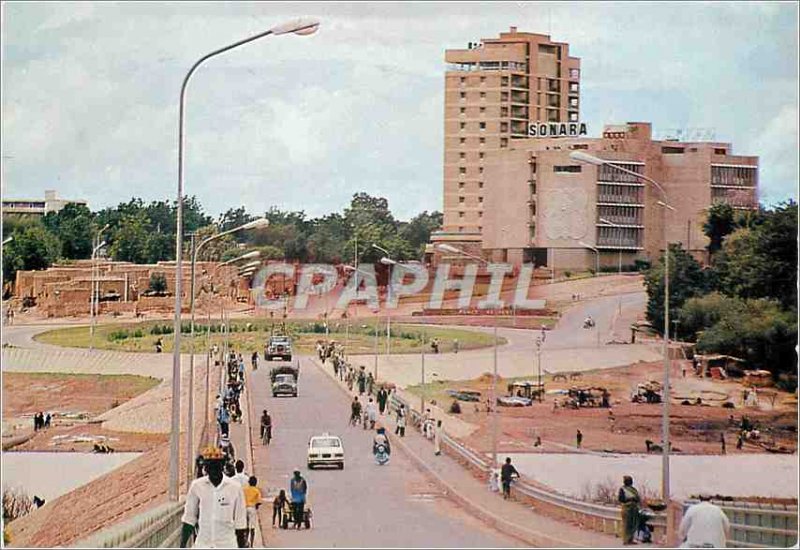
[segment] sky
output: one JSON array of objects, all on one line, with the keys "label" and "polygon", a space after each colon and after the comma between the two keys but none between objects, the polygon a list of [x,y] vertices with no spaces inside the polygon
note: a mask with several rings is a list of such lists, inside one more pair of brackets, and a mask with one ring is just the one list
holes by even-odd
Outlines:
[{"label": "sky", "polygon": [[581,119],[588,124],[590,136],[599,136],[604,124],[651,120],[656,135],[675,128],[712,129],[715,141],[733,142],[733,153],[760,156],[760,200],[769,205],[798,196],[798,3],[479,2],[475,3],[78,2],[2,2],[2,194],[11,198],[42,198],[45,189],[56,189],[61,197],[88,200],[92,210],[112,206],[136,196],[146,200],[174,200],[177,194],[178,95],[184,74],[200,56],[295,17],[310,16],[322,21],[318,34],[270,36],[215,57],[199,68],[190,81],[187,98],[185,193],[196,196],[212,216],[242,204],[255,214],[274,206],[318,216],[343,209],[357,191],[385,197],[399,219],[442,208],[444,50],[495,36],[513,26],[570,43],[570,54],[581,58]]}]

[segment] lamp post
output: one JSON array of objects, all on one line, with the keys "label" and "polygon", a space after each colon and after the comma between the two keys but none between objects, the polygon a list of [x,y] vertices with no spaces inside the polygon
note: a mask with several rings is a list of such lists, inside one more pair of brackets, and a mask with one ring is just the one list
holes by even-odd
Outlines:
[{"label": "lamp post", "polygon": [[[191,257],[190,280],[190,352],[187,415],[186,454],[187,484],[191,482],[194,464],[193,455],[194,394],[194,365],[195,347],[194,336],[195,314],[195,278],[197,257],[201,249],[211,242],[234,233],[245,230],[262,228],[268,226],[269,220],[262,218],[208,237],[195,246],[196,233],[191,233],[191,247],[190,251]],[[249,257],[255,257],[254,253],[249,253]],[[252,263],[260,265],[260,260]],[[208,369],[205,376],[208,380]],[[256,251],[256,255],[260,256],[260,252]],[[207,418],[207,414],[203,415]]]},{"label": "lamp post", "polygon": [[[426,333],[425,329],[423,324],[422,333],[421,368],[423,384],[422,392],[420,393],[424,394],[425,366]],[[395,266],[408,271],[410,268],[387,257],[380,258],[380,263],[385,265],[394,267]],[[424,413],[424,395],[422,395],[421,406],[421,413]],[[391,288],[392,277],[393,271],[390,271],[389,284],[388,288]]]},{"label": "lamp post", "polygon": [[[93,346],[95,329],[96,301],[96,295],[99,290],[99,283],[97,280],[99,277],[96,255],[101,247],[101,236],[111,225],[106,223],[94,236],[92,254],[92,275],[91,280],[90,315],[91,320],[90,335],[90,344],[89,351],[93,352]],[[11,236],[8,241],[14,238]],[[103,246],[107,243],[103,242]]]},{"label": "lamp post", "polygon": [[663,350],[664,359],[663,378],[664,396],[662,400],[662,491],[662,499],[665,503],[669,503],[670,497],[670,450],[669,433],[670,383],[669,336],[669,243],[667,237],[666,210],[675,210],[669,203],[668,196],[661,184],[649,177],[620,166],[613,161],[602,159],[581,151],[574,151],[570,153],[570,158],[577,161],[598,166],[606,165],[645,181],[654,186],[662,196],[662,200],[656,203],[664,208],[663,233],[663,238],[665,246],[664,263],[664,327]]},{"label": "lamp post", "polygon": [[99,231],[95,239],[97,243],[92,250],[92,270],[91,293],[90,305],[91,311],[90,342],[89,352],[93,351],[94,338],[96,321],[96,317],[98,306],[99,281],[97,280],[99,276],[97,264],[97,255],[100,249],[106,246],[106,241],[99,242],[100,234]]},{"label": "lamp post", "polygon": [[185,107],[187,86],[192,75],[201,64],[211,58],[240,46],[270,35],[278,35],[290,33],[305,35],[315,33],[319,26],[319,22],[315,20],[297,20],[274,27],[268,30],[213,51],[199,58],[191,67],[184,77],[180,91],[179,106],[178,157],[178,177],[176,215],[176,252],[175,285],[174,340],[172,384],[172,398],[169,475],[169,499],[177,502],[179,494],[179,441],[180,419],[180,335],[182,296],[183,207],[184,154],[185,138]]},{"label": "lamp post", "polygon": [[[498,464],[497,458],[498,438],[498,421],[497,410],[496,389],[498,374],[498,315],[494,315],[494,328],[493,333],[494,337],[493,354],[493,373],[491,390],[490,394],[492,418],[492,467],[496,468]],[[490,263],[481,257],[470,254],[453,246],[443,243],[435,245],[438,249],[447,252],[456,254],[473,259],[486,266]]]},{"label": "lamp post", "polygon": [[582,241],[578,241],[580,245],[595,252],[596,259],[595,263],[596,267],[594,276],[597,277],[599,274],[599,251],[597,248]]},{"label": "lamp post", "polygon": [[[378,317],[376,313],[375,339],[374,360],[374,379],[377,383],[378,375],[378,332],[379,334],[377,323]],[[358,273],[361,273],[363,275],[370,276],[371,274],[359,269],[356,267],[348,265],[344,265],[343,268],[344,270],[353,272],[353,273],[356,278],[356,284],[355,289],[357,294],[358,288]]]},{"label": "lamp post", "polygon": [[[386,344],[386,355],[390,355],[391,343],[391,318],[388,304],[391,299],[391,277],[392,271],[390,267],[389,273],[389,277],[387,280],[387,300],[386,315],[387,319]],[[384,253],[384,257],[380,259],[380,263],[389,266],[396,265],[396,262],[390,258],[389,252],[385,249],[373,243],[372,247]]]}]

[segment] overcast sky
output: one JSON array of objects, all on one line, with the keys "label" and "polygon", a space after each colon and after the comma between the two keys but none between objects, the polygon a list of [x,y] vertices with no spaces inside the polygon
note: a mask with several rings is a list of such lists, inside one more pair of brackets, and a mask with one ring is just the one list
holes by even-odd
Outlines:
[{"label": "overcast sky", "polygon": [[297,16],[317,16],[323,24],[316,36],[271,36],[215,58],[199,69],[190,83],[187,111],[186,193],[197,195],[211,215],[242,204],[259,213],[274,205],[315,216],[342,209],[358,190],[386,197],[399,218],[442,207],[444,49],[465,47],[467,42],[493,37],[512,26],[569,43],[571,54],[582,58],[581,117],[597,137],[604,124],[651,120],[657,133],[672,128],[711,128],[717,141],[732,141],[735,153],[760,156],[761,201],[771,204],[798,195],[797,3],[546,3],[526,2],[492,3],[111,3],[3,2],[2,151],[4,197],[36,198],[52,187],[63,197],[87,199],[94,210],[139,196],[146,200],[176,198],[177,102],[182,77],[195,60],[206,53]]}]

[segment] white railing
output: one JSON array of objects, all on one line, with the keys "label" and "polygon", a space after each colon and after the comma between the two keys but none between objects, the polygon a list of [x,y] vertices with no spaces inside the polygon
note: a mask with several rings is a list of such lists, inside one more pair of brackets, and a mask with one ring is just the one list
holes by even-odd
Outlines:
[{"label": "white railing", "polygon": [[183,502],[168,502],[138,515],[120,524],[112,526],[74,544],[72,548],[148,548],[177,547],[182,527],[181,520],[183,512]]}]

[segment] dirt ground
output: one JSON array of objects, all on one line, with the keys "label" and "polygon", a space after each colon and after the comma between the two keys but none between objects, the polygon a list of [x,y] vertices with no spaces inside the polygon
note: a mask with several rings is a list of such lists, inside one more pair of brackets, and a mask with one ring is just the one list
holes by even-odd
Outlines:
[{"label": "dirt ground", "polygon": [[40,411],[54,415],[51,427],[36,434],[33,438],[13,448],[20,451],[91,451],[95,441],[101,442],[103,437],[107,438],[107,444],[117,451],[145,451],[164,441],[166,436],[143,434],[111,432],[92,422],[93,418],[156,386],[160,381],[150,377],[123,375],[96,375],[41,373],[4,373],[2,385],[3,399],[3,436],[11,437],[31,433],[33,426],[33,414]]},{"label": "dirt ground", "polygon": [[[500,427],[499,450],[509,452],[535,451],[558,452],[576,448],[577,429],[583,433],[582,448],[587,450],[646,453],[645,439],[660,443],[662,406],[658,404],[632,403],[630,397],[638,383],[662,379],[663,363],[655,362],[589,372],[574,380],[553,382],[550,376],[544,377],[547,391],[578,386],[593,386],[606,387],[610,394],[611,408],[554,409],[554,400],[563,400],[564,396],[548,394],[541,403],[519,408],[498,407]],[[793,394],[777,391],[774,408],[766,394],[760,398],[760,410],[743,407],[741,382],[704,379],[691,375],[689,366],[684,379],[680,362],[674,362],[672,371],[671,438],[674,451],[692,454],[713,454],[722,452],[720,437],[724,433],[727,453],[767,452],[755,443],[746,442],[741,450],[735,449],[742,415],[747,416],[761,432],[760,441],[797,450],[797,401]],[[462,412],[459,416],[462,420],[480,426],[465,442],[475,449],[488,450],[491,446],[491,417],[486,411],[486,401],[492,377],[485,374],[481,379],[468,382],[444,383],[426,387],[428,399],[435,399],[447,408],[454,399],[443,392],[449,388],[475,389],[482,392],[483,403],[460,402]],[[704,399],[719,396],[714,405],[680,405],[684,397]],[[507,379],[498,384],[497,396],[506,395]],[[725,397],[735,405],[734,409],[722,408]],[[542,446],[535,449],[533,445],[537,435],[542,441]],[[420,388],[408,388],[416,393]]]}]

